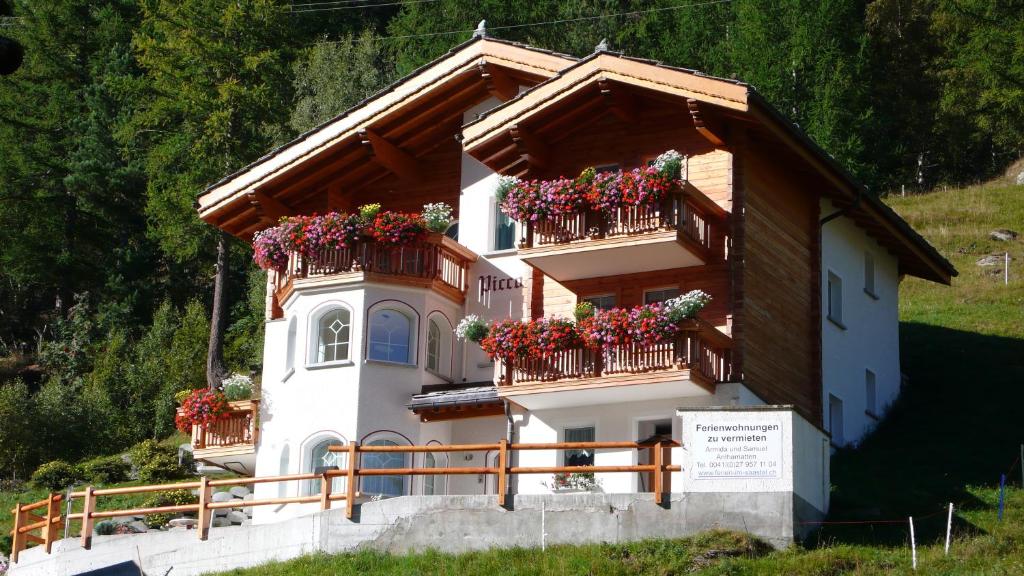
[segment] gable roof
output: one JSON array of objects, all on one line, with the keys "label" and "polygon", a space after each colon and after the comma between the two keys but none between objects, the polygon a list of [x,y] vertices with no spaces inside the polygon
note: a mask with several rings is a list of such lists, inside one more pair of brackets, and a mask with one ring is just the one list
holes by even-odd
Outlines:
[{"label": "gable roof", "polygon": [[212,184],[198,196],[196,206],[201,218],[216,225],[222,224],[229,213],[237,214],[249,208],[246,194],[261,187],[295,167],[320,157],[346,140],[353,141],[369,126],[414,107],[460,77],[477,76],[496,67],[521,79],[532,79],[531,84],[546,78],[574,62],[575,58],[510,42],[481,37],[472,39],[455,47],[445,55],[423,66],[385,89],[361,102],[324,124],[305,133],[288,143],[271,151],[252,163]]}]

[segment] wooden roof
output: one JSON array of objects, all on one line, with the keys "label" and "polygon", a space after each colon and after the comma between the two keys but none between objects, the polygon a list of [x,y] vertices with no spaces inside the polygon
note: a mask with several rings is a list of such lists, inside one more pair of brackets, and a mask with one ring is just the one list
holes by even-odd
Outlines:
[{"label": "wooden roof", "polygon": [[533,86],[576,61],[570,57],[487,38],[474,38],[319,127],[304,134],[207,188],[198,198],[197,207],[201,219],[243,238],[287,215],[313,211],[309,208],[332,204],[340,195],[391,176],[409,182],[416,180],[428,169],[419,159],[445,143],[455,145],[454,138],[462,124],[464,110],[492,95],[504,101],[515,97],[520,85]]},{"label": "wooden roof", "polygon": [[617,53],[598,52],[571,65],[545,81],[465,125],[462,131],[463,150],[498,172],[521,176],[543,167],[545,156],[580,123],[591,121],[601,114],[612,113],[628,120],[644,103],[655,99],[689,112],[691,126],[713,146],[729,149],[730,124],[738,124],[787,154],[798,168],[814,173],[826,185],[816,188],[850,216],[863,229],[899,258],[901,272],[947,284],[957,273],[953,266],[889,207],[867,191],[829,155],[745,83],[707,76],[695,71],[666,66],[654,61],[626,57]]}]

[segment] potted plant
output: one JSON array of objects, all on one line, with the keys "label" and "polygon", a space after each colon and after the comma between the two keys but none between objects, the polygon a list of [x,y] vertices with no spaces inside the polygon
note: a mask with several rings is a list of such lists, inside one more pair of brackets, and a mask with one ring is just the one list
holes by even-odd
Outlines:
[{"label": "potted plant", "polygon": [[571,472],[567,473],[559,473],[553,474],[550,482],[544,482],[543,485],[556,493],[569,493],[594,492],[600,490],[600,481],[596,479],[594,473],[590,472]]}]

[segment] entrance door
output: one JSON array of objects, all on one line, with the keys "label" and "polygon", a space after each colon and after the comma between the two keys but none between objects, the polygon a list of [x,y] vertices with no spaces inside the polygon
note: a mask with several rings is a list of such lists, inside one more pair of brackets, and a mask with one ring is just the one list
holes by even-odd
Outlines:
[{"label": "entrance door", "polygon": [[[638,422],[637,439],[638,443],[653,443],[659,440],[672,440],[672,421],[669,417],[665,419],[646,420]],[[653,472],[639,472],[637,482],[637,492],[647,492],[653,490]],[[653,448],[638,450],[638,465],[646,465],[653,463]]]}]

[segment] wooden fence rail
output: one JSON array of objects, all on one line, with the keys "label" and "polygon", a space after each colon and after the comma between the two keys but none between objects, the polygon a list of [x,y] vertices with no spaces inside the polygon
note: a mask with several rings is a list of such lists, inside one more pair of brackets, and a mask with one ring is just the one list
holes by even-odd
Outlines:
[{"label": "wooden fence rail", "polygon": [[[506,505],[509,475],[522,474],[601,473],[652,473],[653,479],[652,492],[657,503],[663,502],[670,490],[669,473],[682,471],[680,466],[671,464],[671,448],[677,443],[666,441],[649,443],[616,442],[511,443],[503,439],[495,443],[415,446],[362,446],[357,443],[330,447],[329,451],[346,453],[349,459],[345,468],[321,472],[246,478],[210,480],[205,476],[196,481],[165,484],[99,489],[91,486],[64,494],[52,493],[45,499],[27,504],[18,503],[12,511],[13,519],[11,562],[17,563],[20,554],[30,543],[44,545],[47,553],[67,522],[81,521],[80,540],[83,548],[90,549],[96,520],[113,517],[175,513],[196,513],[197,531],[200,540],[207,540],[215,510],[289,504],[319,503],[321,510],[330,509],[335,501],[346,501],[346,518],[353,518],[355,500],[361,495],[357,490],[357,477],[486,474],[496,476],[497,500],[500,506]],[[512,454],[517,451],[546,450],[598,450],[603,449],[651,450],[651,464],[600,466],[512,466]],[[443,467],[361,468],[359,455],[365,453],[404,453],[467,452],[471,451],[497,451],[496,466],[474,467]],[[221,502],[213,502],[212,495],[215,487],[298,481],[312,481],[320,479],[320,493],[311,495]],[[100,497],[170,491],[184,489],[197,490],[198,503],[153,507],[98,511],[97,501]],[[81,512],[62,515],[61,505],[80,498],[83,503]],[[333,479],[343,477],[347,479],[345,493],[333,493]]]}]

